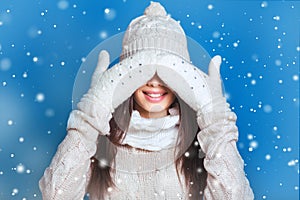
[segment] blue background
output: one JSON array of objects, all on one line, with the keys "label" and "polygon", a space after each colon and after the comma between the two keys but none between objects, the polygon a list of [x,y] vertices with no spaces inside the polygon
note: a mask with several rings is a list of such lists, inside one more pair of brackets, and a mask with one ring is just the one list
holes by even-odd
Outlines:
[{"label": "blue background", "polygon": [[[113,1],[95,0],[53,1],[23,0],[0,0],[0,199],[42,199],[37,183],[45,169],[50,163],[58,145],[66,135],[65,129],[68,115],[72,108],[72,91],[76,76],[83,60],[95,46],[109,37],[124,31],[131,20],[141,14],[151,1],[139,0],[117,0]],[[299,55],[300,1],[209,1],[185,0],[161,1],[172,17],[180,21],[187,35],[202,45],[211,56],[218,54],[222,55],[223,62],[221,71],[228,100],[238,116],[237,124],[240,132],[238,146],[241,154],[245,161],[245,170],[255,194],[255,199],[299,199]]]}]

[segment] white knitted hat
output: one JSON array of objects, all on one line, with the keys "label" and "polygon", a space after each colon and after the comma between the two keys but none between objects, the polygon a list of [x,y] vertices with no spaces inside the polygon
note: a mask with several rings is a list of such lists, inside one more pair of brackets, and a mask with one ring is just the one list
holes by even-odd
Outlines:
[{"label": "white knitted hat", "polygon": [[163,50],[177,55],[189,61],[189,54],[187,48],[187,42],[186,37],[184,31],[178,22],[171,18],[166,12],[163,6],[159,3],[155,2],[151,2],[150,6],[146,8],[143,15],[131,21],[125,33],[123,41],[123,46],[122,51],[121,60],[128,57],[133,55],[138,52],[148,49]]}]

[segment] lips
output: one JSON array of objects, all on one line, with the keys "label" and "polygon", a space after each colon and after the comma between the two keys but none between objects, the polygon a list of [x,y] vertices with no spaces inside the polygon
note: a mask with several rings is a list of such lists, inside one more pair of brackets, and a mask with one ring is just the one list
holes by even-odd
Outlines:
[{"label": "lips", "polygon": [[168,93],[164,91],[143,91],[143,93],[145,96],[145,97],[149,102],[154,103],[158,103],[163,100],[165,96]]}]

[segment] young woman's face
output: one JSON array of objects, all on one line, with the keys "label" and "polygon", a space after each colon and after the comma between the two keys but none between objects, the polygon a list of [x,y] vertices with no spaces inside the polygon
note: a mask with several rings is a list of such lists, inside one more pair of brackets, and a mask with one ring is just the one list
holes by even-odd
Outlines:
[{"label": "young woman's face", "polygon": [[145,118],[159,118],[168,115],[168,110],[170,106],[174,101],[175,99],[175,95],[170,89],[163,85],[163,83],[156,74],[155,76],[144,85],[137,89],[134,94],[134,109],[139,111],[140,115]]}]

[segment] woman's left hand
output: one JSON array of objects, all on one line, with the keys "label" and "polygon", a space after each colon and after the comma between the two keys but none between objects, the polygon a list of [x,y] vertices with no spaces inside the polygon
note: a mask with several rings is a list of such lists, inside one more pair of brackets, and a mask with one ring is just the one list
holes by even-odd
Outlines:
[{"label": "woman's left hand", "polygon": [[[200,117],[202,119],[200,123],[198,119],[198,125],[202,129],[206,127],[211,124],[213,120],[218,120],[216,119],[224,118],[226,113],[230,112],[229,104],[227,103],[222,91],[222,83],[220,73],[221,61],[221,57],[218,55],[212,58],[209,64],[208,70],[208,74],[205,79],[206,84],[206,88],[195,88],[195,94],[196,102],[202,102],[203,96],[206,100],[205,104],[201,103],[198,105],[197,114],[198,118]],[[197,70],[199,76],[203,75],[203,71]],[[207,117],[207,115],[211,115],[211,113],[215,113],[211,116]]]}]

